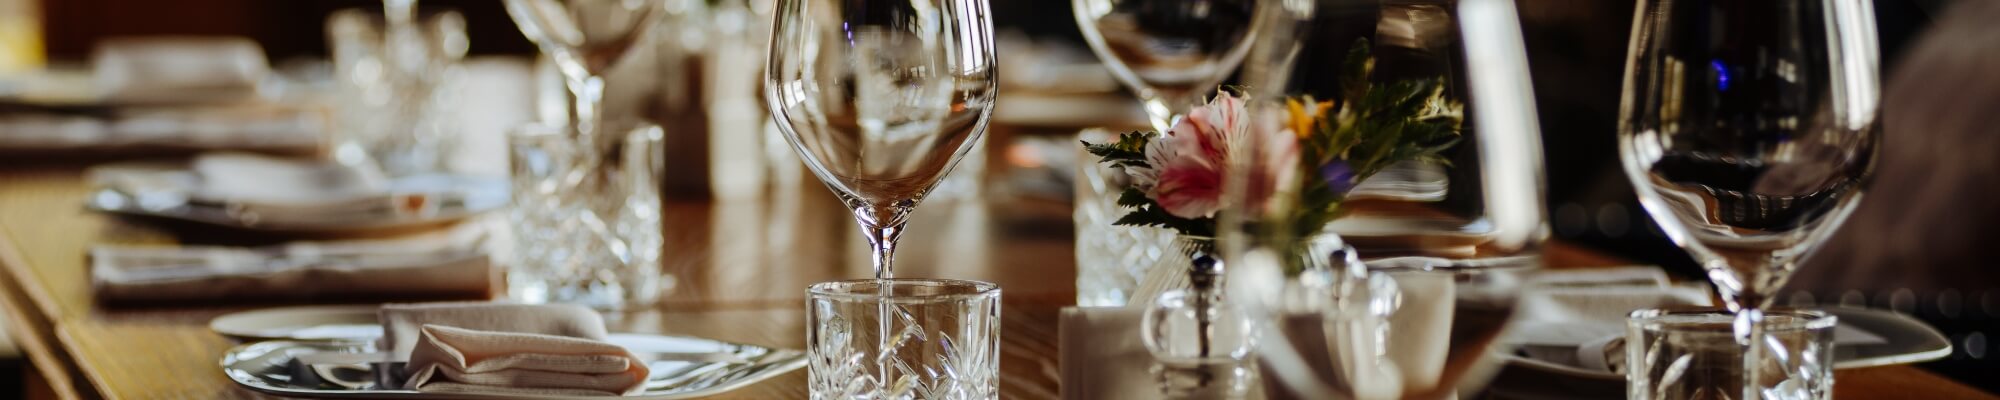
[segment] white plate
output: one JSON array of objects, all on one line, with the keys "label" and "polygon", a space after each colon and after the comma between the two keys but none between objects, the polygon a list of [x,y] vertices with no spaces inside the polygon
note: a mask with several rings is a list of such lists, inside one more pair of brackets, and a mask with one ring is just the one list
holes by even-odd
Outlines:
[{"label": "white plate", "polygon": [[310,306],[275,308],[238,312],[214,318],[209,325],[213,331],[236,340],[249,341],[281,339],[306,340],[346,339],[351,340],[362,340],[380,337],[383,333],[377,315],[378,305],[355,305],[351,306]]}]

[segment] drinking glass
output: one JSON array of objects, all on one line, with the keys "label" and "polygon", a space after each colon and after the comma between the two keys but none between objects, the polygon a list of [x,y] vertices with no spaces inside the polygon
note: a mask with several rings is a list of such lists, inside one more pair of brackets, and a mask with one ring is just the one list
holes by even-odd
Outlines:
[{"label": "drinking glass", "polygon": [[967,152],[986,129],[996,90],[995,61],[989,7],[985,0],[782,0],[778,5],[766,74],[765,101],[778,125],[814,174],[852,211],[871,247],[876,278],[893,278],[893,251],[911,212]]},{"label": "drinking glass", "polygon": [[[1160,264],[1161,259],[1177,250],[1172,232],[1156,227],[1141,227],[1113,225],[1127,210],[1115,201],[1132,183],[1131,177],[1121,168],[1105,163],[1089,161],[1095,158],[1081,146],[1075,146],[1076,159],[1084,161],[1075,164],[1073,223],[1075,228],[1077,305],[1083,307],[1112,307],[1125,306],[1151,269]],[[1083,142],[1102,143],[1116,140],[1116,134],[1104,129],[1092,128],[1081,131],[1078,136]]]},{"label": "drinking glass", "polygon": [[621,137],[596,138],[598,127],[604,120],[600,113],[604,88],[602,74],[618,62],[658,19],[656,14],[663,8],[661,0],[505,0],[505,8],[523,34],[553,59],[574,97],[575,131],[581,141],[592,142],[598,140],[614,142]]},{"label": "drinking glass", "polygon": [[[1858,204],[1877,150],[1877,52],[1869,2],[1776,0],[1763,2],[1643,1],[1636,14],[1628,61],[1618,137],[1624,168],[1644,208],[1673,241],[1700,262],[1730,310],[1737,312],[1736,332],[1747,356],[1746,365],[1755,363],[1762,341],[1752,340],[1773,294],[1819,245],[1842,223]],[[1757,398],[1756,388],[1745,386],[1740,398]]]},{"label": "drinking glass", "polygon": [[[1518,17],[1509,0],[1407,1],[1309,0],[1260,2],[1257,7],[1256,40],[1244,62],[1240,83],[1248,97],[1246,130],[1230,147],[1219,235],[1224,257],[1235,261],[1230,277],[1232,298],[1246,302],[1274,334],[1265,335],[1259,354],[1271,383],[1265,392],[1291,398],[1472,398],[1497,372],[1507,348],[1498,337],[1512,322],[1528,276],[1541,266],[1540,247],[1546,236],[1539,130]],[[1300,239],[1335,236],[1348,248],[1328,253],[1291,255]],[[1317,206],[1332,198],[1334,213]]]},{"label": "drinking glass", "polygon": [[587,152],[567,128],[531,124],[516,129],[509,137],[513,205],[510,211],[513,252],[508,273],[508,297],[525,303],[574,303],[602,309],[618,309],[650,305],[673,281],[663,274],[659,261],[664,245],[661,202],[657,187],[663,132],[658,126],[642,125],[623,134],[616,152]]},{"label": "drinking glass", "polygon": [[[808,368],[811,397],[815,399],[992,399],[998,396],[1000,304],[1000,290],[996,284],[975,281],[919,279],[862,280],[817,283],[809,288]],[[879,307],[886,304],[891,312],[883,313]],[[889,326],[889,331],[874,330],[878,326]]]},{"label": "drinking glass", "polygon": [[1735,338],[1733,314],[1721,310],[1670,310],[1651,309],[1634,311],[1627,322],[1625,370],[1629,400],[1732,398],[1744,387],[1755,389],[1761,398],[1793,400],[1830,399],[1834,388],[1834,334],[1837,318],[1823,312],[1802,310],[1767,310],[1764,315],[1763,350],[1757,373],[1746,373],[1745,355]]},{"label": "drinking glass", "polygon": [[327,18],[327,35],[337,79],[338,95],[335,110],[338,130],[333,153],[335,160],[349,165],[372,164],[394,177],[439,172],[448,157],[458,129],[452,122],[461,86],[457,66],[468,46],[463,16],[454,11],[439,12],[419,24],[410,10],[391,7],[388,20],[357,9],[337,10]]},{"label": "drinking glass", "polygon": [[1230,75],[1246,55],[1252,38],[1253,0],[1073,0],[1073,13],[1086,41],[1117,79],[1134,92],[1142,101],[1155,129],[1164,133],[1178,117],[1185,115]]}]

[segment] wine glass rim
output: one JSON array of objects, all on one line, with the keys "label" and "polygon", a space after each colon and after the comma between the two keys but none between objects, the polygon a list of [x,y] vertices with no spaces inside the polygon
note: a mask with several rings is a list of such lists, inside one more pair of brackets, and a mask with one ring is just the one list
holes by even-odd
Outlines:
[{"label": "wine glass rim", "polygon": [[[891,278],[886,280],[894,285],[905,285],[952,288],[969,288],[971,291],[934,294],[892,294],[886,298],[893,302],[916,302],[920,303],[958,301],[986,297],[997,297],[1001,294],[999,285],[988,282],[972,280],[925,278]],[[886,297],[874,289],[883,279],[853,279],[815,283],[808,287],[808,292],[811,297],[817,299],[833,299],[847,301],[878,301]],[[870,288],[866,290],[856,290],[862,287]]]}]

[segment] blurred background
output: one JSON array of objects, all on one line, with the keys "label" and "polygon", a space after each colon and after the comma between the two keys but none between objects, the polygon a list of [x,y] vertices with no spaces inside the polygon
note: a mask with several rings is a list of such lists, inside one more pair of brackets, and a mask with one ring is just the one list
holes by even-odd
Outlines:
[{"label": "blurred background", "polygon": [[[1554,238],[1620,255],[1637,262],[1662,265],[1684,278],[1700,280],[1698,268],[1643,214],[1617,162],[1615,126],[1633,11],[1631,0],[1521,0],[1519,4],[1544,138],[1550,221]],[[107,40],[138,36],[223,36],[248,38],[260,48],[276,76],[308,88],[334,74],[328,20],[336,10],[361,9],[380,16],[381,2],[363,0],[0,0],[0,95],[21,96],[52,72],[84,67]],[[1940,229],[1929,232],[1882,230],[1911,224],[1877,223],[1870,213],[1896,212],[1867,201],[1858,215],[1799,276],[1779,303],[1796,305],[1839,304],[1895,309],[1924,319],[1948,334],[1956,348],[1949,358],[1922,366],[1989,391],[2000,391],[2000,354],[1990,354],[1988,342],[2000,333],[2000,284],[1968,238],[1993,238],[1991,228]],[[715,174],[737,169],[713,160],[769,148],[770,141],[734,144],[716,142],[719,121],[741,112],[762,112],[756,102],[726,110],[712,99],[701,105],[684,104],[685,93],[710,93],[735,78],[710,61],[763,50],[761,21],[737,21],[719,17],[724,10],[768,10],[770,0],[688,0],[677,2],[678,17],[707,23],[699,29],[662,29],[610,75],[609,118],[647,119],[666,127],[676,162],[714,166],[712,173],[667,178],[663,190],[674,196],[704,197],[722,191]],[[1069,145],[1079,124],[1041,111],[1073,105],[1134,104],[1128,99],[1098,101],[1093,98],[1124,96],[1081,42],[1069,0],[995,0],[995,22],[1002,33],[1003,100],[985,155],[1006,165],[1031,171],[1062,155],[1043,146]],[[460,136],[500,137],[515,122],[564,118],[561,82],[543,66],[521,71],[518,63],[498,63],[506,88],[472,87],[499,104],[467,119]],[[423,0],[418,14],[454,10],[462,15],[467,65],[476,66],[487,60],[531,59],[537,53],[496,0]],[[1893,88],[1907,48],[1954,4],[1951,0],[1875,0],[1885,88]],[[1861,258],[1871,244],[1912,242],[1885,238],[1945,234],[1959,240],[1915,242],[1952,244],[1961,248],[1917,247],[1894,257]],[[1937,173],[1991,191],[1995,171],[1974,165],[1935,165]],[[1069,187],[1039,188],[996,170],[986,178],[1002,192],[1064,196]],[[1964,224],[2000,225],[1977,195],[1957,198]],[[124,156],[1,150],[0,164],[41,162],[49,158]],[[1897,142],[1951,141],[1921,132],[1889,132],[1886,152],[1894,165]],[[1134,127],[1144,124],[1134,109],[1112,107],[1114,119],[1099,125]],[[0,106],[4,113],[93,113],[97,110]],[[467,157],[468,169],[504,170],[504,165],[483,165],[480,157]],[[1032,85],[1037,82],[1071,85],[1084,96]],[[0,346],[0,356],[17,369],[23,361]],[[504,152],[501,148],[470,146],[461,152]],[[740,99],[755,99],[747,89],[734,94]],[[771,169],[797,168],[792,165],[772,162]],[[1893,104],[1884,119],[1898,119]],[[7,125],[0,125],[0,140],[9,135]],[[1878,181],[1906,178],[1878,175]]]}]

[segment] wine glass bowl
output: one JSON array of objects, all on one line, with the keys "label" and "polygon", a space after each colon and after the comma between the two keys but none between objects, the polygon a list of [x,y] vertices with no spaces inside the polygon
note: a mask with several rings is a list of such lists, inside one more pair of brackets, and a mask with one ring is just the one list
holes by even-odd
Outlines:
[{"label": "wine glass bowl", "polygon": [[1879,137],[1874,122],[1877,95],[1873,31],[1836,22],[1870,14],[1866,5],[1787,0],[1736,4],[1642,2],[1632,41],[1619,136],[1623,165],[1645,208],[1673,241],[1699,260],[1731,309],[1761,308],[1817,244],[1825,240],[1859,202]]},{"label": "wine glass bowl", "polygon": [[[1733,335],[1744,351],[1742,382],[1757,382],[1765,345],[1765,312],[1776,290],[1846,218],[1860,201],[1879,140],[1875,120],[1879,100],[1873,18],[1869,3],[1777,0],[1761,2],[1642,1],[1637,8],[1627,67],[1618,138],[1623,165],[1645,209],[1673,241],[1699,261],[1733,315]],[[1759,385],[1741,384],[1741,398],[1761,398]]]},{"label": "wine glass bowl", "polygon": [[1074,15],[1087,42],[1117,79],[1140,96],[1157,131],[1166,131],[1173,118],[1183,115],[1232,73],[1247,54],[1252,35],[1254,0],[1073,0]]},{"label": "wine glass bowl", "polygon": [[909,214],[968,151],[984,131],[994,103],[996,70],[988,7],[983,0],[925,0],[910,2],[795,0],[780,2],[766,71],[765,100],[776,122],[809,167],[854,213],[877,250],[877,274],[887,276],[894,242]]},{"label": "wine glass bowl", "polygon": [[611,137],[599,138],[596,132],[602,124],[601,106],[605,87],[602,74],[621,59],[659,19],[662,2],[658,0],[505,0],[505,7],[519,29],[554,61],[574,99],[573,105],[575,134],[581,141],[592,144],[585,151],[603,151],[597,147],[614,147],[618,141]]},{"label": "wine glass bowl", "polygon": [[619,60],[643,35],[661,8],[661,2],[656,0],[506,0],[505,7],[525,36],[556,60],[563,72],[573,78],[600,75]]}]

